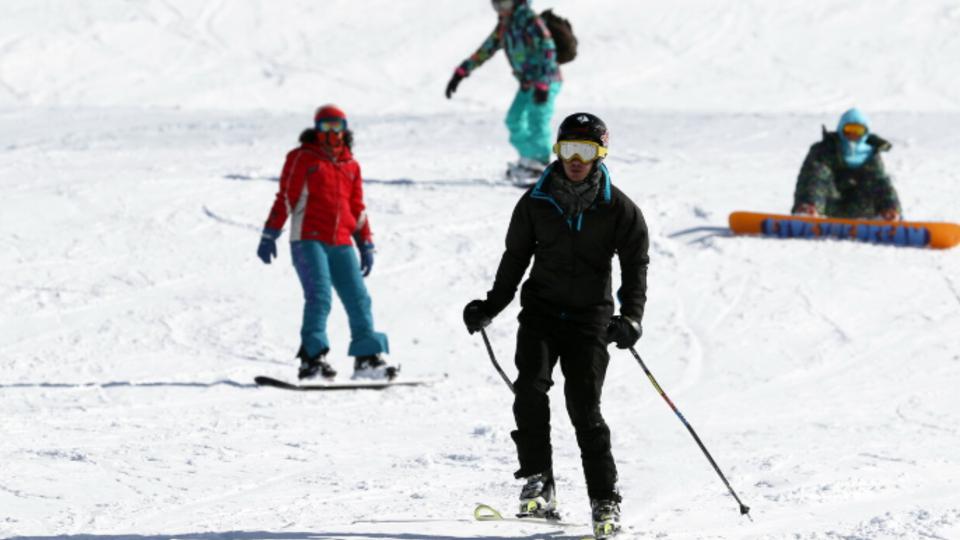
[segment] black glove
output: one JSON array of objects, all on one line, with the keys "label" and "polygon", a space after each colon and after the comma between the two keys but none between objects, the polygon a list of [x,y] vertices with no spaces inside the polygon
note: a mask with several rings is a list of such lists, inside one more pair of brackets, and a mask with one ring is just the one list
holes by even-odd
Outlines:
[{"label": "black glove", "polygon": [[624,316],[618,315],[612,317],[607,327],[607,343],[616,343],[617,347],[621,349],[627,349],[634,346],[643,333],[640,324]]},{"label": "black glove", "polygon": [[491,321],[491,317],[487,314],[487,303],[482,300],[473,300],[465,306],[463,313],[463,319],[467,329],[470,334],[477,332],[489,325]]},{"label": "black glove", "polygon": [[546,102],[549,96],[549,89],[542,87],[536,87],[533,91],[533,96],[532,96],[534,104],[542,104]]},{"label": "black glove", "polygon": [[464,77],[462,70],[458,68],[454,73],[447,85],[445,93],[447,99],[450,99],[456,91],[458,86]]}]

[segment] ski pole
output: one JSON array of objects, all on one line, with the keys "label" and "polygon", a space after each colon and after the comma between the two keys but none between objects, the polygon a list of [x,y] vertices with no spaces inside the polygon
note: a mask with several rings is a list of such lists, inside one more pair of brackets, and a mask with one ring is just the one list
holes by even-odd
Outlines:
[{"label": "ski pole", "polygon": [[633,347],[629,347],[630,351],[638,362],[654,387],[671,408],[692,436],[710,463],[740,507],[740,511],[741,515],[745,515],[752,521],[749,512],[750,508],[743,504],[713,458],[689,423],[666,394],[642,359]]},{"label": "ski pole", "polygon": [[485,331],[482,327],[480,331],[488,353],[489,357],[495,368],[503,380],[510,389],[513,394],[515,392],[513,385],[497,361],[493,350],[491,344]]}]

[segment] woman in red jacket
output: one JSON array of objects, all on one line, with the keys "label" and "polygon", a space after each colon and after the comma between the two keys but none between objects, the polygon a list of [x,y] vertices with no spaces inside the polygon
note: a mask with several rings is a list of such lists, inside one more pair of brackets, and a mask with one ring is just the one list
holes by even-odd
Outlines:
[{"label": "woman in red jacket", "polygon": [[[305,301],[301,333],[299,378],[334,377],[336,372],[325,359],[329,349],[326,325],[332,304],[331,285],[347,311],[351,333],[348,354],[355,357],[354,378],[394,378],[398,369],[387,364],[381,355],[388,352],[388,336],[374,330],[370,298],[363,280],[372,270],[374,247],[364,205],[360,167],[351,154],[352,132],[348,130],[346,115],[336,106],[326,105],[315,111],[315,128],[305,130],[300,137],[300,146],[287,154],[278,192],[263,231],[257,255],[267,265],[277,256],[276,241],[289,215],[291,221],[290,234],[292,259],[304,292]],[[360,255],[359,262],[351,246],[355,242]]]}]

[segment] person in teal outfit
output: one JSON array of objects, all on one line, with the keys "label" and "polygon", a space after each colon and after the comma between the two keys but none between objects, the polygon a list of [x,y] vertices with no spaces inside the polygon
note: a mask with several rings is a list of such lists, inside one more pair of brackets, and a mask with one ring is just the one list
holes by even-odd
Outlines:
[{"label": "person in teal outfit", "polygon": [[504,49],[519,87],[506,117],[506,124],[510,133],[510,142],[520,155],[516,169],[524,176],[539,177],[550,160],[553,141],[550,126],[555,107],[555,101],[562,84],[555,42],[542,18],[530,7],[530,0],[493,0],[492,4],[498,15],[498,24],[479,49],[457,67],[446,88],[446,98],[451,98],[461,81],[490,58],[500,48]]}]

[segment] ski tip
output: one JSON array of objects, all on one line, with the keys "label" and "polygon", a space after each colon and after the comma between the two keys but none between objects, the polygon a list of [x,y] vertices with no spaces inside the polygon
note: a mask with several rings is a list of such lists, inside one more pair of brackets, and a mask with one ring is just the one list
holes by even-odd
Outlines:
[{"label": "ski tip", "polygon": [[477,505],[474,511],[474,518],[478,521],[485,521],[502,520],[503,518],[499,511],[488,505],[482,503]]}]

